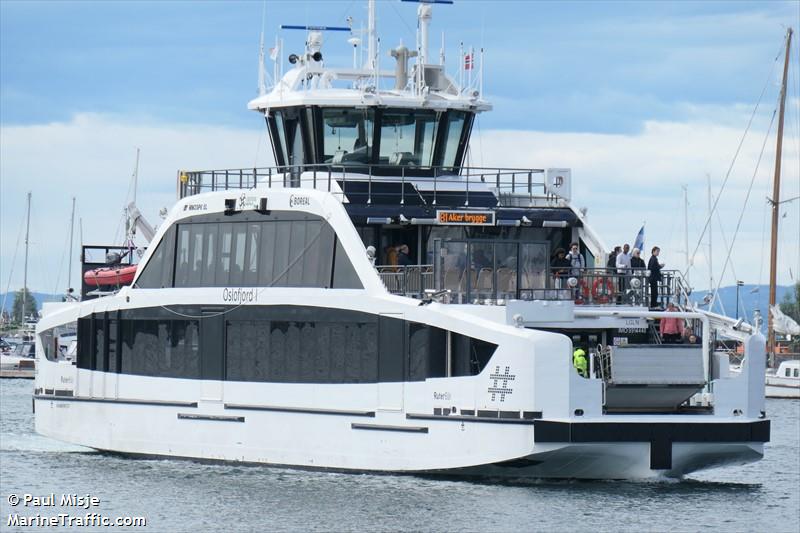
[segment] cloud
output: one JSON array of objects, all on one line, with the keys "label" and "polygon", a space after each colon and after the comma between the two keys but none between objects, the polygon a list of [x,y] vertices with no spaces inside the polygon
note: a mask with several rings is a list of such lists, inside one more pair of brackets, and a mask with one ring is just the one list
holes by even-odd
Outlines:
[{"label": "cloud", "polygon": [[[0,289],[8,283],[14,250],[25,215],[25,192],[33,191],[29,286],[47,292],[65,288],[66,267],[61,263],[68,238],[71,197],[76,195],[78,215],[82,220],[84,243],[99,244],[121,243],[120,222],[134,165],[135,147],[141,147],[138,204],[150,222],[158,222],[158,209],[174,204],[177,169],[236,168],[271,165],[272,159],[263,125],[251,129],[172,123],[111,115],[80,114],[65,122],[0,128]],[[706,173],[710,173],[716,195],[744,128],[706,119],[686,122],[650,121],[636,134],[566,133],[501,130],[474,131],[471,152],[472,164],[511,167],[572,167],[574,204],[588,207],[590,223],[608,245],[631,242],[643,221],[647,220],[647,246],[661,245],[670,267],[683,267],[683,206],[681,184],[689,184],[690,222],[690,246],[693,250],[706,216]],[[770,193],[774,146],[774,138],[770,139],[732,256],[738,278],[750,282],[767,281],[762,234],[765,198]],[[759,120],[744,145],[719,207],[728,242],[732,237],[767,127]],[[797,280],[800,249],[797,240],[800,211],[797,201],[784,207],[779,281],[789,283],[789,266]],[[784,145],[784,199],[800,194],[798,165],[788,163],[799,159],[797,142]],[[717,223],[714,236],[715,251],[714,264],[718,277],[726,252]],[[695,286],[706,287],[705,256],[698,254]],[[11,288],[22,286],[21,247],[15,262]],[[77,261],[73,267],[74,285],[77,279]],[[733,279],[730,267],[724,285]]]}]

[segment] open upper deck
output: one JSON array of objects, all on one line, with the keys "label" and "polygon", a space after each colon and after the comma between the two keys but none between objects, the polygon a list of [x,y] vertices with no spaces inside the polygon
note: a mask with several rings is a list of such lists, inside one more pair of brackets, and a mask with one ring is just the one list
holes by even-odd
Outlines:
[{"label": "open upper deck", "polygon": [[505,207],[567,207],[571,193],[571,173],[569,169],[540,169],[438,166],[416,167],[373,164],[332,163],[322,164],[281,165],[272,167],[187,171],[178,173],[178,197],[182,198],[200,193],[261,187],[272,188],[296,187],[327,191],[339,197],[343,203],[374,205],[385,205],[500,208]]}]

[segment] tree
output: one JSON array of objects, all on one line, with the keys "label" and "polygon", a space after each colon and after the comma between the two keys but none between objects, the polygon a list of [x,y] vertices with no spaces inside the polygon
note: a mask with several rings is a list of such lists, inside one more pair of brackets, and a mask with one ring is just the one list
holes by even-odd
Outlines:
[{"label": "tree", "polygon": [[35,298],[29,290],[25,289],[21,289],[15,292],[15,298],[13,306],[13,321],[19,323],[24,322],[24,317],[22,317],[23,297],[23,293],[25,300],[25,316],[37,315],[37,306]]},{"label": "tree", "polygon": [[[788,316],[800,324],[800,282],[797,282],[794,287],[794,295],[790,292],[784,295],[783,301],[779,305],[781,311]],[[800,352],[800,337],[793,336],[790,346],[791,352]]]}]

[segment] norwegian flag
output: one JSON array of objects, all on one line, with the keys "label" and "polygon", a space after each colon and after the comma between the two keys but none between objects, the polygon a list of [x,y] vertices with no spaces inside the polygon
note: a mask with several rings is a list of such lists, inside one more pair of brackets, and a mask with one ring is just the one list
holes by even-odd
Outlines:
[{"label": "norwegian flag", "polygon": [[466,54],[464,57],[464,70],[472,70],[474,66],[474,61],[473,54]]}]

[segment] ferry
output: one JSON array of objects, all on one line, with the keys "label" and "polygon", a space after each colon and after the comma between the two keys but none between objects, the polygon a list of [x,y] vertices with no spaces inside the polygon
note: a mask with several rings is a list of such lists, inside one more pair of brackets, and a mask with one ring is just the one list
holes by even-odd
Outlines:
[{"label": "ferry", "polygon": [[[428,46],[433,4],[421,2],[415,50],[403,46],[381,51],[375,24],[375,2],[370,0],[366,47],[352,35],[354,65],[337,68],[326,63],[324,40],[335,34],[326,27],[308,27],[305,49],[276,52],[291,63],[285,74],[276,62],[274,87],[266,87],[247,105],[265,120],[276,163],[275,167],[178,171],[176,201],[144,251],[131,284],[103,288],[84,284],[82,301],[47,304],[36,330],[35,428],[42,435],[103,451],[142,457],[174,457],[342,471],[485,476],[496,478],[649,479],[681,476],[706,468],[761,460],[771,429],[765,411],[765,338],[751,325],[692,308],[681,273],[664,270],[660,282],[649,284],[646,270],[606,269],[607,248],[572,200],[572,190],[580,186],[568,168],[474,168],[466,157],[476,116],[493,108],[484,97],[481,54],[464,50],[455,76],[448,74],[443,53],[437,59]],[[713,343],[724,336],[743,341],[745,356],[741,373],[732,377]],[[671,344],[659,332],[660,320],[678,319],[698,337],[698,344]],[[56,338],[72,328],[78,332],[75,361],[60,355]],[[552,262],[559,248],[569,253],[570,266]],[[113,266],[85,263],[83,272]]]}]

